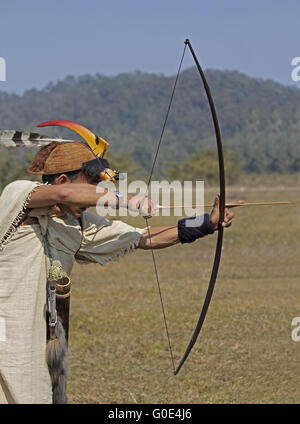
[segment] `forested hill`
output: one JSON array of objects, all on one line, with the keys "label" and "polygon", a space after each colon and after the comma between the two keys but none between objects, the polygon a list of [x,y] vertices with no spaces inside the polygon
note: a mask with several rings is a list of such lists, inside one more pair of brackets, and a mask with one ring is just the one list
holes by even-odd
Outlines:
[{"label": "forested hill", "polygon": [[[129,152],[131,158],[139,162],[144,168],[148,169],[159,137],[175,77],[136,72],[110,77],[85,75],[77,78],[69,77],[55,84],[50,84],[42,90],[30,90],[19,96],[0,92],[0,129],[34,129],[35,125],[46,120],[63,119],[79,122],[109,141],[113,152]],[[291,172],[300,171],[300,90],[269,81],[250,78],[238,72],[207,70],[206,75],[215,101],[225,147],[239,155],[246,172]],[[214,133],[207,101],[198,73],[193,67],[181,73],[162,146],[161,164],[183,160],[189,155],[200,149],[215,148]],[[59,128],[46,128],[43,132],[52,135],[61,135],[76,138],[75,134]]]}]

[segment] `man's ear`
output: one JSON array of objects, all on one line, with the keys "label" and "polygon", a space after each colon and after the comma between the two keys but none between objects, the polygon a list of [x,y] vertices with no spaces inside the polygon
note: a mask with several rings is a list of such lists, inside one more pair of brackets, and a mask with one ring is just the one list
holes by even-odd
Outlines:
[{"label": "man's ear", "polygon": [[55,185],[57,185],[67,183],[71,183],[71,181],[69,177],[65,174],[62,174],[60,175],[56,178],[55,179],[53,183]]}]

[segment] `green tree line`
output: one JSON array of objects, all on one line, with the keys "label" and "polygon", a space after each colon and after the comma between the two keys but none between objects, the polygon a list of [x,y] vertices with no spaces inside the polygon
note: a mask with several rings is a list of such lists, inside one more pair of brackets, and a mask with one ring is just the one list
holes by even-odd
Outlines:
[{"label": "green tree line", "polygon": [[[0,129],[36,130],[36,124],[53,119],[64,119],[79,122],[110,142],[109,154],[118,169],[132,167],[132,175],[148,176],[156,149],[175,77],[135,72],[118,75],[114,77],[84,75],[77,78],[70,76],[41,90],[31,89],[20,95],[0,93]],[[300,145],[299,141],[300,119],[300,90],[278,84],[272,81],[251,78],[238,72],[207,70],[206,75],[215,101],[225,148],[232,181],[236,179],[239,172],[260,174],[271,173],[295,173],[300,171]],[[216,150],[213,127],[205,93],[197,71],[192,67],[181,73],[163,140],[155,172],[158,179],[182,172],[182,166],[188,166],[195,175],[201,174],[197,161],[204,167],[210,161],[211,170],[214,166],[212,160]],[[10,178],[14,171],[8,169],[10,163],[15,163],[15,167],[22,174],[29,153],[5,153],[1,148],[0,174],[2,179]],[[57,136],[78,139],[77,134],[63,128],[51,127],[39,132]],[[206,169],[201,173],[210,178],[216,173]]]}]

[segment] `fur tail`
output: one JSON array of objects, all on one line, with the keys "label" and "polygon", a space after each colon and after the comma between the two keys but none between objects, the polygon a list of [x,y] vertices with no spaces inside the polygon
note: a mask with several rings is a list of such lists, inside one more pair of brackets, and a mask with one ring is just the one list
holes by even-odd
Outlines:
[{"label": "fur tail", "polygon": [[59,317],[56,326],[56,339],[48,341],[46,351],[48,368],[52,383],[53,397],[53,404],[64,404],[68,403],[66,392],[67,379],[68,361],[68,351],[64,328]]}]

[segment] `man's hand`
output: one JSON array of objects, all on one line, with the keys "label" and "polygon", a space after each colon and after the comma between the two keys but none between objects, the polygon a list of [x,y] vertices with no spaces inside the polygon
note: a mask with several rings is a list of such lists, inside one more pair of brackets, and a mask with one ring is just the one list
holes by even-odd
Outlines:
[{"label": "man's hand", "polygon": [[150,197],[140,196],[131,196],[129,193],[127,197],[128,208],[129,210],[134,211],[138,211],[140,215],[144,217],[145,218],[150,218],[155,215],[156,211],[155,207]]},{"label": "man's hand", "polygon": [[154,204],[153,203],[150,197],[144,197],[144,198],[140,200],[138,207],[140,214],[141,215],[145,218],[151,218],[156,213]]},{"label": "man's hand", "polygon": [[[220,217],[220,199],[219,195],[217,195],[214,203],[213,208],[210,214],[210,221],[214,228],[214,231],[217,230]],[[223,228],[224,227],[229,227],[232,223],[233,217],[234,219],[234,214],[230,209],[230,203],[225,209],[224,220],[222,223]]]}]

